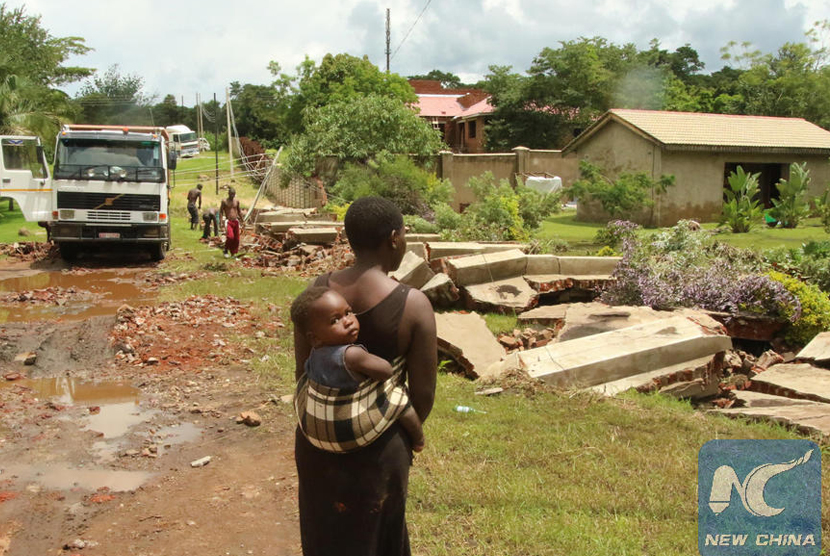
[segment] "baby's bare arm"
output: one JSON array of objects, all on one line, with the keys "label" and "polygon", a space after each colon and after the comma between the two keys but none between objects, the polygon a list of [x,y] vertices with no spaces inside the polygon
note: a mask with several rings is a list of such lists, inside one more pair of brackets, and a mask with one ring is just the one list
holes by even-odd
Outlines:
[{"label": "baby's bare arm", "polygon": [[383,381],[391,377],[393,372],[391,364],[384,359],[375,355],[369,353],[363,348],[356,346],[350,346],[346,351],[344,356],[347,369],[354,374],[358,374],[379,381]]}]

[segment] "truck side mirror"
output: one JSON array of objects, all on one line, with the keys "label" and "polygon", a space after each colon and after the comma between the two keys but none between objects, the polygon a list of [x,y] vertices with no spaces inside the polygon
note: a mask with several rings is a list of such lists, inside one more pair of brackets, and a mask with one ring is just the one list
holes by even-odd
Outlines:
[{"label": "truck side mirror", "polygon": [[175,170],[177,166],[177,155],[175,151],[172,151],[168,152],[168,169],[171,170]]}]

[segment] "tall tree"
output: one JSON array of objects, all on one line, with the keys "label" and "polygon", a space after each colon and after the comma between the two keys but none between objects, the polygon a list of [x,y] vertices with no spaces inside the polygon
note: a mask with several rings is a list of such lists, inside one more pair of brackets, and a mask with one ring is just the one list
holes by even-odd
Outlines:
[{"label": "tall tree", "polygon": [[102,76],[97,73],[87,80],[82,87],[76,100],[82,111],[79,123],[98,124],[119,124],[148,125],[152,124],[153,116],[150,109],[154,97],[146,95],[143,91],[144,82],[142,77],[134,74],[121,74],[118,64],[113,64]]},{"label": "tall tree", "polygon": [[413,75],[408,77],[408,79],[423,80],[428,80],[439,81],[444,89],[456,89],[469,87],[469,85],[464,84],[458,76],[450,72],[445,72],[435,69],[424,75]]}]

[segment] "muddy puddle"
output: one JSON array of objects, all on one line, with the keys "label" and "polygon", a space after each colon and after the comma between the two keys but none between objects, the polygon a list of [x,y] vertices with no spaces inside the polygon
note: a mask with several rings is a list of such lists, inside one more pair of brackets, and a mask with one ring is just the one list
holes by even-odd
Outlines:
[{"label": "muddy puddle", "polygon": [[0,304],[0,322],[24,322],[59,318],[63,320],[81,320],[96,316],[114,315],[120,305],[127,304],[134,306],[152,304],[155,297],[153,293],[140,289],[135,282],[137,271],[121,270],[95,270],[84,274],[56,271],[48,271],[33,273],[14,273],[6,278],[0,272],[0,297],[9,293],[47,290],[61,292],[54,300],[34,303],[26,301]]},{"label": "muddy puddle", "polygon": [[70,406],[81,406],[89,408],[89,414],[80,419],[67,415],[64,419],[78,423],[81,430],[92,431],[101,438],[89,449],[94,461],[91,466],[66,466],[60,465],[10,466],[3,469],[1,479],[14,478],[21,481],[35,483],[45,488],[62,489],[78,488],[96,490],[106,487],[113,491],[133,491],[152,477],[152,473],[105,469],[97,467],[112,463],[128,454],[132,457],[147,455],[158,457],[173,446],[197,440],[202,432],[200,428],[188,422],[165,425],[152,424],[160,411],[143,407],[140,402],[140,391],[128,383],[120,382],[95,383],[79,381],[66,377],[57,378],[26,379],[10,383],[0,383],[0,387],[22,387],[30,389],[38,399],[49,399],[59,404]]}]

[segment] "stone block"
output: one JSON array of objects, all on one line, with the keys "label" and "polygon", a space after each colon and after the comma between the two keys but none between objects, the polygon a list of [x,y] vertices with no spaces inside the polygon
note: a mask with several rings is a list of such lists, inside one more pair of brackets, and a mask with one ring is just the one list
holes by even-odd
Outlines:
[{"label": "stone block", "polygon": [[538,294],[526,284],[522,277],[500,281],[468,286],[464,288],[466,305],[468,309],[484,312],[511,313],[523,312],[535,306],[538,300]]},{"label": "stone block", "polygon": [[686,317],[678,316],[669,319],[652,322],[563,342],[512,354],[500,364],[504,368],[514,368],[525,370],[533,378],[540,378],[553,385],[561,387],[588,387],[621,379],[652,370],[656,370],[723,352],[731,348],[731,338],[722,334],[722,328],[713,329],[706,327]]},{"label": "stone block", "polygon": [[812,433],[817,433],[826,438],[830,435],[830,405],[820,402],[790,399],[778,396],[748,391],[735,391],[736,405],[727,409],[712,410],[716,413],[732,416],[742,416],[753,419],[767,420],[795,428],[803,432]]},{"label": "stone block", "polygon": [[560,270],[559,257],[552,255],[544,255],[535,254],[526,256],[527,261],[526,275],[560,275]]},{"label": "stone block", "polygon": [[526,264],[526,255],[518,249],[514,249],[507,251],[462,257],[448,260],[447,265],[450,277],[457,286],[464,286],[487,283],[513,277],[518,277],[525,274]]},{"label": "stone block", "polygon": [[451,242],[427,241],[427,251],[430,261],[443,258],[452,257],[466,256],[474,254],[482,253],[484,248],[481,244],[472,242]]},{"label": "stone block", "polygon": [[419,289],[427,283],[434,275],[426,260],[407,250],[402,260],[400,267],[395,271],[390,273],[390,277],[400,282]]},{"label": "stone block", "polygon": [[421,242],[413,242],[407,241],[407,245],[406,250],[418,256],[423,259],[428,259],[428,257],[425,244]]},{"label": "stone block", "polygon": [[830,332],[823,332],[816,335],[811,342],[800,351],[796,357],[799,360],[822,362],[830,361]]},{"label": "stone block", "polygon": [[441,273],[434,275],[425,285],[421,287],[421,291],[429,298],[434,307],[452,307],[460,298],[459,291],[447,274]]},{"label": "stone block", "polygon": [[808,363],[776,364],[765,371],[758,374],[752,379],[751,389],[756,391],[774,393],[788,397],[830,403],[830,370],[814,366]]},{"label": "stone block", "polygon": [[497,375],[487,375],[487,370],[505,355],[505,351],[489,330],[484,319],[477,314],[447,313],[437,313],[436,321],[439,350],[449,355],[462,366],[466,375],[472,378],[492,378]]},{"label": "stone block", "polygon": [[292,228],[286,233],[291,237],[302,243],[317,244],[332,244],[339,238],[339,229],[331,227],[325,228]]},{"label": "stone block", "polygon": [[612,274],[617,264],[622,259],[619,257],[604,257],[582,256],[559,256],[560,274],[570,276],[593,275],[600,275],[607,276]]}]

